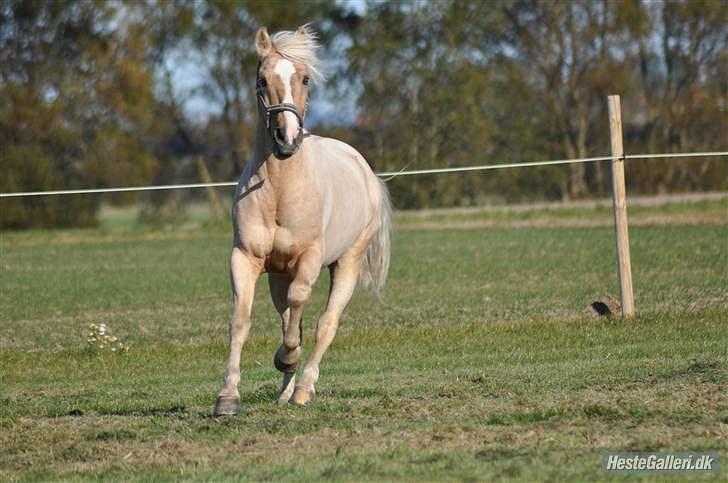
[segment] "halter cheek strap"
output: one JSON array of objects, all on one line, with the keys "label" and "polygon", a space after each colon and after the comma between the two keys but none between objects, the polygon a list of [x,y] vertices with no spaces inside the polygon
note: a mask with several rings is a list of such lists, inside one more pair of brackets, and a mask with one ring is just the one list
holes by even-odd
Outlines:
[{"label": "halter cheek strap", "polygon": [[257,88],[257,97],[260,105],[265,113],[266,119],[266,126],[270,132],[271,130],[270,116],[282,112],[292,112],[297,118],[299,125],[299,137],[303,129],[304,119],[306,111],[305,108],[303,113],[300,113],[295,105],[290,103],[283,103],[272,105],[268,105],[265,100],[264,93],[262,88]]}]

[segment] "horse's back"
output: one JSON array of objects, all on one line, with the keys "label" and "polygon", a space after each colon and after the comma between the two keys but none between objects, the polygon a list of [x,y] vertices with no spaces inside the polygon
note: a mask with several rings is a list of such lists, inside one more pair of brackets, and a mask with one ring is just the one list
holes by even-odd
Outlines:
[{"label": "horse's back", "polygon": [[311,136],[312,145],[311,156],[319,175],[323,204],[323,228],[326,251],[325,262],[330,263],[338,259],[356,240],[375,216],[380,196],[378,180],[362,155],[346,143],[330,138]]}]

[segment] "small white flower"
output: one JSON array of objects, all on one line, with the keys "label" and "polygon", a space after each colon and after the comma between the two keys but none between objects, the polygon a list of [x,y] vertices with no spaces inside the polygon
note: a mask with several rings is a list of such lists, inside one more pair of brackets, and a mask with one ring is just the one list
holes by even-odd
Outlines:
[{"label": "small white flower", "polygon": [[110,334],[111,330],[104,324],[88,324],[89,332],[85,332],[86,341],[89,347],[99,350],[104,350],[108,349],[111,352],[128,352],[130,346],[120,341],[119,338]]}]

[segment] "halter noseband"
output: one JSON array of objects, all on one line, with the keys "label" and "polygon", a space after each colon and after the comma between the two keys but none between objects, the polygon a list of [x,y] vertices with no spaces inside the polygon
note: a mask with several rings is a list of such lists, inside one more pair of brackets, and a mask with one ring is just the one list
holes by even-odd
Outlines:
[{"label": "halter noseband", "polygon": [[256,85],[257,97],[259,105],[265,114],[266,127],[274,144],[278,141],[274,132],[272,123],[270,119],[272,115],[282,112],[291,112],[296,116],[299,125],[298,132],[294,141],[297,149],[303,137],[303,128],[304,120],[308,103],[304,109],[303,113],[300,113],[295,105],[290,103],[281,103],[269,106],[265,100],[264,86],[263,88],[258,82]]}]

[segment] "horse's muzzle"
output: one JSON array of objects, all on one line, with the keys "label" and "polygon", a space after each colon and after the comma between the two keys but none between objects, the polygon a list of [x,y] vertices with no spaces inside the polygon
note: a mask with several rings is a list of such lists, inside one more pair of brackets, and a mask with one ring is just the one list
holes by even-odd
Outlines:
[{"label": "horse's muzzle", "polygon": [[[275,156],[280,159],[285,159],[296,153],[302,143],[304,135],[303,129],[305,110],[301,114],[295,105],[290,103],[282,103],[274,105],[268,105],[265,100],[263,90],[259,87],[257,95],[259,105],[266,120],[267,127],[272,143],[273,151]],[[289,112],[295,115],[298,125],[298,133],[291,143],[286,142],[283,130],[277,124],[274,120],[275,115],[285,112]]]},{"label": "horse's muzzle", "polygon": [[275,127],[272,131],[273,149],[275,156],[280,159],[285,159],[296,153],[300,147],[303,139],[303,129],[299,129],[299,131],[292,143],[287,143],[281,129]]}]

